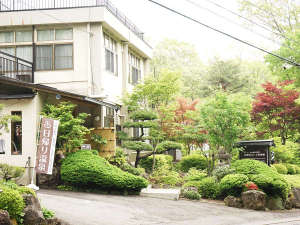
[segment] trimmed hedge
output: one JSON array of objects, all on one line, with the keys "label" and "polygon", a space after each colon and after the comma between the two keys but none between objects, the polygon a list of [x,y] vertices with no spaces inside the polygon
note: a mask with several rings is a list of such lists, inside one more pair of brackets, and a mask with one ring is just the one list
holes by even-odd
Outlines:
[{"label": "trimmed hedge", "polygon": [[[165,166],[169,168],[173,167],[172,166],[173,157],[169,155],[155,155],[155,164],[154,169],[158,169],[163,167]],[[148,173],[152,171],[153,157],[154,156],[150,156],[146,158],[140,160],[140,164],[139,165],[147,171],[145,172],[149,172]]]},{"label": "trimmed hedge", "polygon": [[206,178],[205,178],[200,181],[199,180],[198,190],[201,195],[203,198],[216,199],[219,195],[219,185],[216,180],[216,179],[212,177],[208,177]]},{"label": "trimmed hedge", "polygon": [[64,182],[72,185],[76,187],[101,188],[99,189],[110,190],[139,191],[143,188],[147,187],[148,183],[144,178],[133,175],[129,173],[125,172],[118,168],[110,164],[104,159],[99,156],[95,155],[90,151],[86,150],[82,150],[74,153],[68,156],[63,162],[61,168],[61,177]]},{"label": "trimmed hedge", "polygon": [[[271,196],[279,196],[286,200],[287,197],[291,187],[290,186],[287,181],[283,176],[276,172],[270,167],[266,164],[256,160],[245,159],[241,160],[238,160],[233,163],[231,167],[235,169],[237,173],[247,175],[250,181],[253,181],[261,189],[267,194]],[[264,182],[263,183],[263,178],[267,178],[268,179]],[[257,175],[261,175],[262,176],[257,176]]]},{"label": "trimmed hedge", "polygon": [[288,171],[287,167],[283,164],[273,164],[273,165],[276,169],[277,172],[281,174],[287,174],[288,172]]},{"label": "trimmed hedge", "polygon": [[179,164],[180,164],[180,170],[182,170],[184,172],[188,172],[190,168],[194,168],[202,170],[207,169],[207,162],[206,158],[198,154],[194,154],[190,155],[183,157]]},{"label": "trimmed hedge", "polygon": [[222,179],[220,183],[220,193],[222,197],[226,197],[230,195],[238,197],[240,196],[242,192],[245,187],[245,185],[249,180],[247,176],[243,174],[230,174],[228,175],[227,175],[223,178]]}]

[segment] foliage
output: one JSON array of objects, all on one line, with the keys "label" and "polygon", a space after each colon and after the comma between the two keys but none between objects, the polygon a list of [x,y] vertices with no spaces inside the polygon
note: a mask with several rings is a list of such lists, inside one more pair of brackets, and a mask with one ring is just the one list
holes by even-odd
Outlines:
[{"label": "foliage", "polygon": [[223,178],[222,179],[220,183],[220,192],[222,197],[225,197],[229,195],[236,196],[236,197],[240,196],[245,186],[245,185],[249,180],[247,176],[243,174],[230,174],[228,175],[227,175]]},{"label": "foliage", "polygon": [[276,169],[276,171],[280,174],[287,174],[288,172],[287,167],[283,164],[273,164],[273,165]]},{"label": "foliage", "polygon": [[157,153],[161,153],[169,150],[175,150],[179,149],[180,150],[182,149],[182,145],[179,143],[172,141],[164,141],[158,144],[156,149]]},{"label": "foliage", "polygon": [[157,119],[157,114],[151,111],[139,110],[137,111],[135,111],[130,114],[130,119],[135,120],[153,120]]},{"label": "foliage", "polygon": [[247,182],[245,185],[245,187],[247,191],[250,190],[258,190],[258,188],[256,184],[252,182]]},{"label": "foliage", "polygon": [[[169,155],[156,155],[155,158],[155,164],[154,169],[156,170],[161,168],[164,167],[170,170],[172,167],[172,165],[173,157]],[[152,171],[153,156],[148,156],[150,157],[145,158],[140,161],[140,166],[145,169],[148,173]]]},{"label": "foliage", "polygon": [[[8,132],[9,130],[9,122],[16,121],[20,121],[20,117],[19,116],[11,115],[0,114],[0,132],[3,128],[5,132]],[[3,110],[4,106],[5,105],[0,104],[0,113]],[[0,134],[1,135],[2,135],[1,131]]]},{"label": "foliage", "polygon": [[128,142],[124,142],[123,147],[126,148],[137,151],[152,151],[153,149],[153,147],[149,144],[144,142],[134,141],[126,141]]},{"label": "foliage", "polygon": [[118,168],[110,164],[104,159],[99,156],[95,155],[89,151],[82,150],[72,154],[65,159],[61,167],[61,177],[63,181],[74,186],[83,187],[95,187],[107,190],[107,189],[118,190],[139,191],[143,188],[147,187],[147,181],[140,177],[135,176],[129,173],[125,172]]},{"label": "foliage", "polygon": [[234,168],[230,168],[230,166],[226,165],[218,167],[215,169],[214,170],[212,174],[218,181],[221,181],[223,177],[227,176],[226,175],[235,173],[235,169]]},{"label": "foliage", "polygon": [[298,143],[288,140],[287,139],[285,144],[284,146],[281,142],[281,139],[278,137],[274,137],[275,147],[271,147],[271,152],[272,150],[275,154],[275,161],[279,163],[281,162],[284,163],[291,163],[295,161],[295,159],[298,159],[297,152],[299,151],[300,147],[300,146]]},{"label": "foliage", "polygon": [[287,170],[287,174],[293,175],[296,174],[297,170],[296,172],[296,167],[292,164],[291,164],[285,163],[287,164],[283,164],[286,166]]},{"label": "foliage", "polygon": [[183,191],[183,197],[188,199],[195,200],[199,200],[201,199],[201,195],[197,192],[192,190],[187,190]]},{"label": "foliage", "polygon": [[179,174],[175,171],[170,170],[168,166],[167,165],[163,165],[163,166],[153,171],[153,172],[149,179],[150,179],[151,183],[158,184],[163,187],[165,186],[169,187],[173,187],[181,184],[182,183],[182,179]]},{"label": "foliage", "polygon": [[214,177],[209,177],[205,178],[200,181],[199,182],[198,190],[202,197],[205,198],[212,199],[216,199],[219,195],[219,185]]},{"label": "foliage", "polygon": [[7,181],[13,178],[18,178],[22,176],[25,170],[24,168],[19,167],[11,166],[7,164],[0,164],[0,177],[5,180]]},{"label": "foliage", "polygon": [[279,174],[266,164],[256,160],[244,159],[242,160],[238,160],[234,162],[231,166],[236,170],[236,173],[247,175],[250,181],[251,181],[258,185],[258,187],[271,196],[277,195],[285,199],[286,199],[290,190],[290,187],[287,181]]},{"label": "foliage", "polygon": [[0,209],[7,210],[10,216],[10,217],[15,219],[20,220],[23,215],[23,211],[25,207],[25,204],[23,199],[21,195],[17,190],[13,190],[8,188],[2,188],[2,192],[0,194]]},{"label": "foliage", "polygon": [[107,160],[108,160],[110,164],[120,167],[126,164],[127,162],[127,155],[123,149],[119,147],[118,148],[117,146],[116,151],[114,156],[110,156]]},{"label": "foliage", "polygon": [[100,145],[104,145],[107,144],[107,139],[104,138],[100,135],[95,133],[91,135],[91,140],[95,143],[96,143],[98,149],[100,149]]},{"label": "foliage", "polygon": [[140,176],[145,174],[145,169],[143,168],[139,168],[141,167],[136,168],[127,163],[125,164],[121,166],[120,165],[120,169],[122,169],[124,171],[137,176]]},{"label": "foliage", "polygon": [[55,212],[52,211],[44,207],[42,207],[42,212],[45,219],[50,219],[54,217],[55,216]]},{"label": "foliage", "polygon": [[74,112],[76,105],[69,102],[62,102],[57,105],[47,104],[43,107],[42,115],[46,117],[59,120],[60,122],[58,130],[57,143],[57,147],[65,149],[67,152],[71,152],[78,148],[83,144],[85,140],[85,136],[91,131],[84,126],[85,120],[89,115],[85,113],[80,113],[76,116],[74,116]]},{"label": "foliage", "polygon": [[179,161],[181,171],[186,172],[188,172],[190,168],[194,168],[198,169],[203,170],[207,168],[207,163],[206,158],[199,154],[192,154],[187,156],[186,156],[182,158],[180,162]]},{"label": "foliage", "polygon": [[276,85],[269,83],[263,84],[264,92],[258,93],[253,104],[251,115],[253,121],[257,124],[261,125],[269,135],[273,136],[277,136],[281,137],[281,141],[284,146],[288,138],[294,137],[295,133],[299,127],[300,119],[300,106],[296,104],[295,100],[299,98],[299,93],[295,90],[286,90],[287,86],[293,82],[287,81],[284,82],[280,82]]},{"label": "foliage", "polygon": [[300,188],[300,175],[298,174],[296,175],[283,175],[284,177],[292,187],[296,188]]},{"label": "foliage", "polygon": [[188,172],[184,178],[185,181],[200,181],[205,178],[207,177],[207,173],[204,172],[196,169],[197,168],[190,168]]}]

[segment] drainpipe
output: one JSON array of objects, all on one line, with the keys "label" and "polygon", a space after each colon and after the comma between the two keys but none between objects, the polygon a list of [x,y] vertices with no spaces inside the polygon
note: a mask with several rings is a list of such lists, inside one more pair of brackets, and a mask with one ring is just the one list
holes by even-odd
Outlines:
[{"label": "drainpipe", "polygon": [[36,65],[36,51],[35,36],[35,27],[33,24],[32,29],[32,52],[33,50],[32,55],[32,83],[35,83],[35,78],[34,74]]}]

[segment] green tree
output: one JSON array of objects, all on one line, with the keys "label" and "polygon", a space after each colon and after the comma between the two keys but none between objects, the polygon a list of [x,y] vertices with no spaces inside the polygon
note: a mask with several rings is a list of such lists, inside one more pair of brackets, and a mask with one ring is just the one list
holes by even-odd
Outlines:
[{"label": "green tree", "polygon": [[57,147],[63,149],[67,152],[71,152],[77,149],[84,143],[86,135],[91,131],[84,126],[85,120],[89,115],[85,113],[80,113],[74,117],[74,110],[76,107],[76,105],[69,102],[62,102],[57,105],[51,104],[46,104],[43,108],[41,115],[50,118],[59,120],[60,122],[58,130]]},{"label": "green tree", "polygon": [[250,118],[249,112],[250,108],[250,104],[245,104],[244,99],[238,99],[227,95],[224,93],[220,92],[207,103],[201,107],[200,114],[202,126],[207,132],[207,139],[210,146],[210,150],[209,152],[211,160],[210,162],[209,169],[213,170],[215,165],[216,155],[220,150],[224,150],[227,153],[231,153],[235,143],[239,138],[243,130],[249,124]]},{"label": "green tree", "polygon": [[[20,121],[20,117],[13,115],[0,114],[0,135],[2,135],[1,131],[3,128],[5,132],[8,132],[9,131],[9,127],[8,127],[10,122],[15,121]],[[0,113],[3,110],[4,106],[5,105],[0,104]]]}]

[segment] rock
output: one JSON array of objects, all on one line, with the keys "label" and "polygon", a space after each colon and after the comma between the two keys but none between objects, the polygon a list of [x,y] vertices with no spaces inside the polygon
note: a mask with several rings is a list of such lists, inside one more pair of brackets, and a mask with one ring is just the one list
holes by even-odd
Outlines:
[{"label": "rock", "polygon": [[194,191],[198,193],[198,188],[196,187],[191,187],[193,186],[189,187],[184,187],[186,188],[182,189],[182,193],[186,192],[187,191]]},{"label": "rock", "polygon": [[46,221],[46,225],[70,225],[70,224],[64,221],[57,218],[53,218],[51,219],[47,219]]},{"label": "rock", "polygon": [[288,198],[285,203],[285,209],[290,210],[294,207],[293,204],[292,200],[289,198]]},{"label": "rock", "polygon": [[250,191],[243,192],[242,195],[242,201],[245,208],[257,210],[265,210],[266,202],[266,194],[263,192],[255,190],[248,190]]},{"label": "rock", "polygon": [[237,198],[233,196],[227,196],[224,200],[225,205],[230,207],[241,208],[243,207],[243,204],[241,198]]},{"label": "rock", "polygon": [[272,198],[268,198],[267,201],[266,207],[271,210],[283,210],[284,208],[284,206],[282,198],[278,197],[270,197]]},{"label": "rock", "polygon": [[9,213],[5,210],[0,210],[0,225],[11,225]]},{"label": "rock", "polygon": [[24,220],[23,224],[26,225],[44,225],[46,224],[39,201],[36,197],[26,194],[28,195],[23,195],[23,196],[25,203],[26,206],[24,210],[24,214],[25,214],[23,218]]}]

